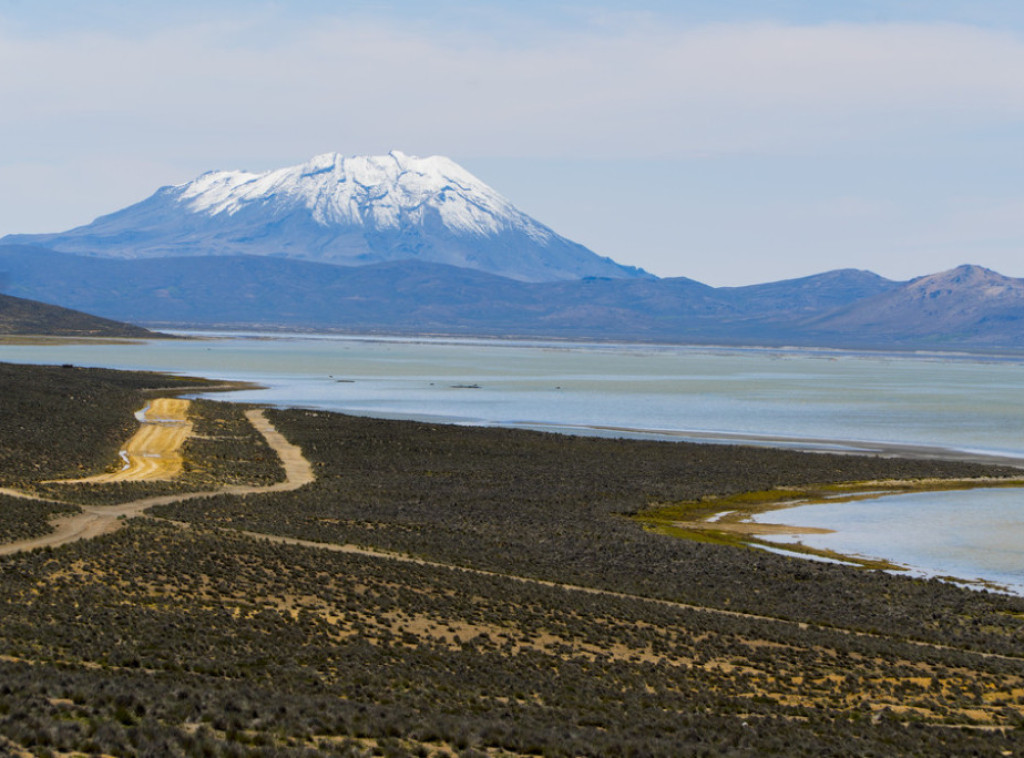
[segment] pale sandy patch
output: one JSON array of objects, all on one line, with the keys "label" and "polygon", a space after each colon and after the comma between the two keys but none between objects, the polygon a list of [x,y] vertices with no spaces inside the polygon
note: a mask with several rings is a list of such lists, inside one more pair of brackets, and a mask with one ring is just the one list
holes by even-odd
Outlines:
[{"label": "pale sandy patch", "polygon": [[[79,540],[88,539],[116,531],[128,518],[140,515],[150,507],[212,497],[222,494],[244,495],[295,490],[316,480],[313,469],[299,447],[290,442],[277,430],[260,409],[246,410],[248,420],[280,458],[285,474],[284,481],[265,486],[247,485],[234,485],[205,491],[153,496],[113,506],[81,506],[81,513],[53,519],[55,531],[43,536],[0,545],[0,555],[7,555],[44,547],[55,547]],[[166,414],[172,418],[184,419],[188,406],[186,400],[184,405],[153,404],[159,414]],[[14,490],[4,490],[3,494],[37,500],[41,498]]]},{"label": "pale sandy patch", "polygon": [[169,480],[181,474],[183,467],[182,446],[192,432],[192,424],[187,417],[190,401],[178,398],[159,398],[154,400],[146,410],[141,429],[126,443],[122,453],[123,467],[118,471],[72,480],[60,480],[60,483],[106,483],[124,481],[146,481]]}]

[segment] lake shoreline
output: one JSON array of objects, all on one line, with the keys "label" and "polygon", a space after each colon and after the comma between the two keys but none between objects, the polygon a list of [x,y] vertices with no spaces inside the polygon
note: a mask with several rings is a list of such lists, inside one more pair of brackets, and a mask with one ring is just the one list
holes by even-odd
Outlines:
[{"label": "lake shoreline", "polygon": [[[1019,477],[1024,461],[1024,414],[1018,400],[1023,381],[1020,361],[959,355],[898,355],[843,351],[797,350],[465,341],[371,337],[235,335],[217,339],[198,339],[127,345],[5,346],[2,353],[18,362],[94,365],[257,383],[266,389],[193,394],[216,399],[278,407],[318,409],[369,418],[413,419],[431,424],[452,423],[469,428],[529,429],[587,437],[699,443],[713,448],[741,446],[846,458],[865,456],[894,461],[924,460],[1005,466]],[[784,483],[780,480],[750,483],[753,489]]]},{"label": "lake shoreline", "polygon": [[755,445],[788,449],[800,452],[860,455],[982,463],[987,465],[1010,466],[1024,469],[1024,458],[992,451],[972,451],[948,447],[879,442],[837,438],[827,439],[792,437],[776,435],[761,435],[693,430],[675,430],[618,426],[553,424],[541,422],[524,422],[506,425],[510,428],[525,428],[558,432],[564,430],[568,433],[575,431],[616,432],[646,438],[671,439],[697,443]]},{"label": "lake shoreline", "polygon": [[[754,447],[572,437],[532,431],[379,420],[312,410],[266,410],[266,419],[308,461],[315,478],[294,491],[268,491],[280,469],[279,455],[268,455],[235,403],[195,401],[197,434],[187,442],[189,461],[216,478],[263,487],[258,497],[225,491],[201,500],[133,484],[94,484],[67,497],[100,504],[160,493],[163,504],[101,538],[0,558],[0,674],[12,685],[0,693],[0,708],[28,718],[0,720],[0,736],[35,745],[61,734],[63,753],[94,750],[93,731],[69,732],[68,723],[97,724],[97,735],[126,725],[192,749],[231,742],[244,730],[248,743],[323,751],[358,733],[362,753],[372,746],[446,748],[466,734],[499,736],[479,746],[508,753],[597,754],[768,753],[839,754],[851,745],[876,754],[917,754],[939,743],[951,755],[1011,751],[1022,723],[1020,634],[1024,626],[1024,598],[661,535],[626,517],[650,502],[696,501],[789,485],[1017,475],[1019,470],[953,462],[820,454]],[[153,391],[178,382],[149,373],[0,364],[0,395],[16,433],[0,448],[2,484],[25,487],[75,468],[87,474],[110,463]],[[44,531],[52,506],[0,496],[6,542]],[[209,721],[202,746],[191,742],[198,714]],[[110,692],[129,704],[115,709]]]},{"label": "lake shoreline", "polygon": [[[708,499],[653,508],[636,516],[637,520],[662,533],[681,536],[705,535],[726,543],[739,544],[798,557],[924,577],[934,577],[973,588],[986,589],[1024,597],[1024,576],[1018,576],[1014,566],[1002,569],[956,565],[930,561],[919,545],[920,535],[936,514],[915,511],[913,516],[905,516],[897,504],[876,515],[891,519],[902,517],[899,529],[907,538],[884,549],[864,540],[850,544],[843,516],[851,507],[873,501],[901,502],[908,496],[937,496],[940,502],[959,493],[973,492],[975,500],[1000,491],[1015,490],[1019,501],[1024,495],[1024,478],[985,477],[966,479],[918,479],[853,482],[828,486],[794,487]],[[859,529],[873,532],[891,530],[893,526],[862,520]],[[771,514],[796,510],[784,523],[763,520]],[[983,527],[984,519],[968,524],[968,531]],[[953,541],[949,535],[938,533],[931,539]]]}]

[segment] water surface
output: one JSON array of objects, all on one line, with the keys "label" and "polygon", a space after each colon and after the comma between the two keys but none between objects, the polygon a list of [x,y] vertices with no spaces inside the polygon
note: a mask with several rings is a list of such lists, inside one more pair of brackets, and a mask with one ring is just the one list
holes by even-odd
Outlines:
[{"label": "water surface", "polygon": [[466,423],[576,428],[613,427],[616,433],[696,433],[753,439],[780,438],[828,443],[917,445],[1024,457],[1024,408],[1019,399],[1024,388],[1024,366],[1018,361],[949,356],[913,356],[832,351],[698,348],[673,346],[593,345],[475,340],[417,341],[301,336],[264,338],[229,336],[210,341],[154,342],[125,345],[0,346],[1,360],[161,370],[214,378],[251,380],[267,386],[266,391],[234,393],[234,399],[283,405],[313,407],[373,415],[440,419]]},{"label": "water surface", "polygon": [[894,559],[915,574],[927,576],[952,576],[967,580],[985,580],[999,584],[1018,594],[1024,594],[1024,488],[898,494],[860,501],[791,507],[758,515],[751,519],[756,522],[779,523],[836,530],[833,534],[770,535],[761,538],[782,544],[798,542],[811,547],[871,558]]},{"label": "water surface", "polygon": [[[166,371],[208,378],[257,382],[267,388],[216,395],[223,399],[332,410],[372,416],[442,420],[456,423],[529,427],[615,436],[743,441],[811,449],[890,452],[894,449],[957,456],[973,453],[998,456],[1024,466],[1024,365],[1019,359],[933,354],[890,354],[849,351],[756,349],[465,340],[413,340],[302,335],[224,335],[211,339],[108,345],[1,345],[0,360]],[[910,565],[925,573],[990,578],[1022,592],[1024,557],[1019,491],[978,491],[916,495],[881,500],[787,511],[787,523],[813,527],[825,518],[837,534],[821,538],[821,547],[885,558]]]}]

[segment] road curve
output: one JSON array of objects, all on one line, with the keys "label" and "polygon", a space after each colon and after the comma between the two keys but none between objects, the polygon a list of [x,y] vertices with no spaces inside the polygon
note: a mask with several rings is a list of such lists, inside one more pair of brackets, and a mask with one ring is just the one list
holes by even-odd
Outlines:
[{"label": "road curve", "polygon": [[[89,539],[116,531],[127,518],[140,515],[149,507],[226,494],[237,495],[292,491],[313,482],[315,478],[311,464],[304,456],[300,448],[290,442],[277,430],[260,409],[246,410],[246,416],[252,425],[264,438],[281,460],[285,475],[283,481],[268,486],[234,485],[214,490],[149,497],[111,506],[81,506],[82,513],[61,517],[53,521],[55,529],[51,534],[0,545],[0,557],[45,547],[56,547],[84,539]],[[42,500],[36,496],[5,488],[0,493],[25,499]]]}]

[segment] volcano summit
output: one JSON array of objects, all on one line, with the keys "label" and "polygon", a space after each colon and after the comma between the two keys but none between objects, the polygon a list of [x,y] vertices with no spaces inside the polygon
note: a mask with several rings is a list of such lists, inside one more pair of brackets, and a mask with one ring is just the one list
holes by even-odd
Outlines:
[{"label": "volcano summit", "polygon": [[515,208],[507,199],[449,159],[441,157],[416,158],[396,151],[384,156],[345,157],[335,153],[320,155],[301,165],[266,172],[212,171],[182,185],[163,187],[146,200],[64,233],[7,236],[3,243],[37,245],[63,252],[121,259],[223,255],[265,255],[340,265],[359,265],[407,260],[440,263],[483,271],[522,281],[553,281],[595,277],[622,278],[649,277],[644,271],[617,263],[563,237]]}]

